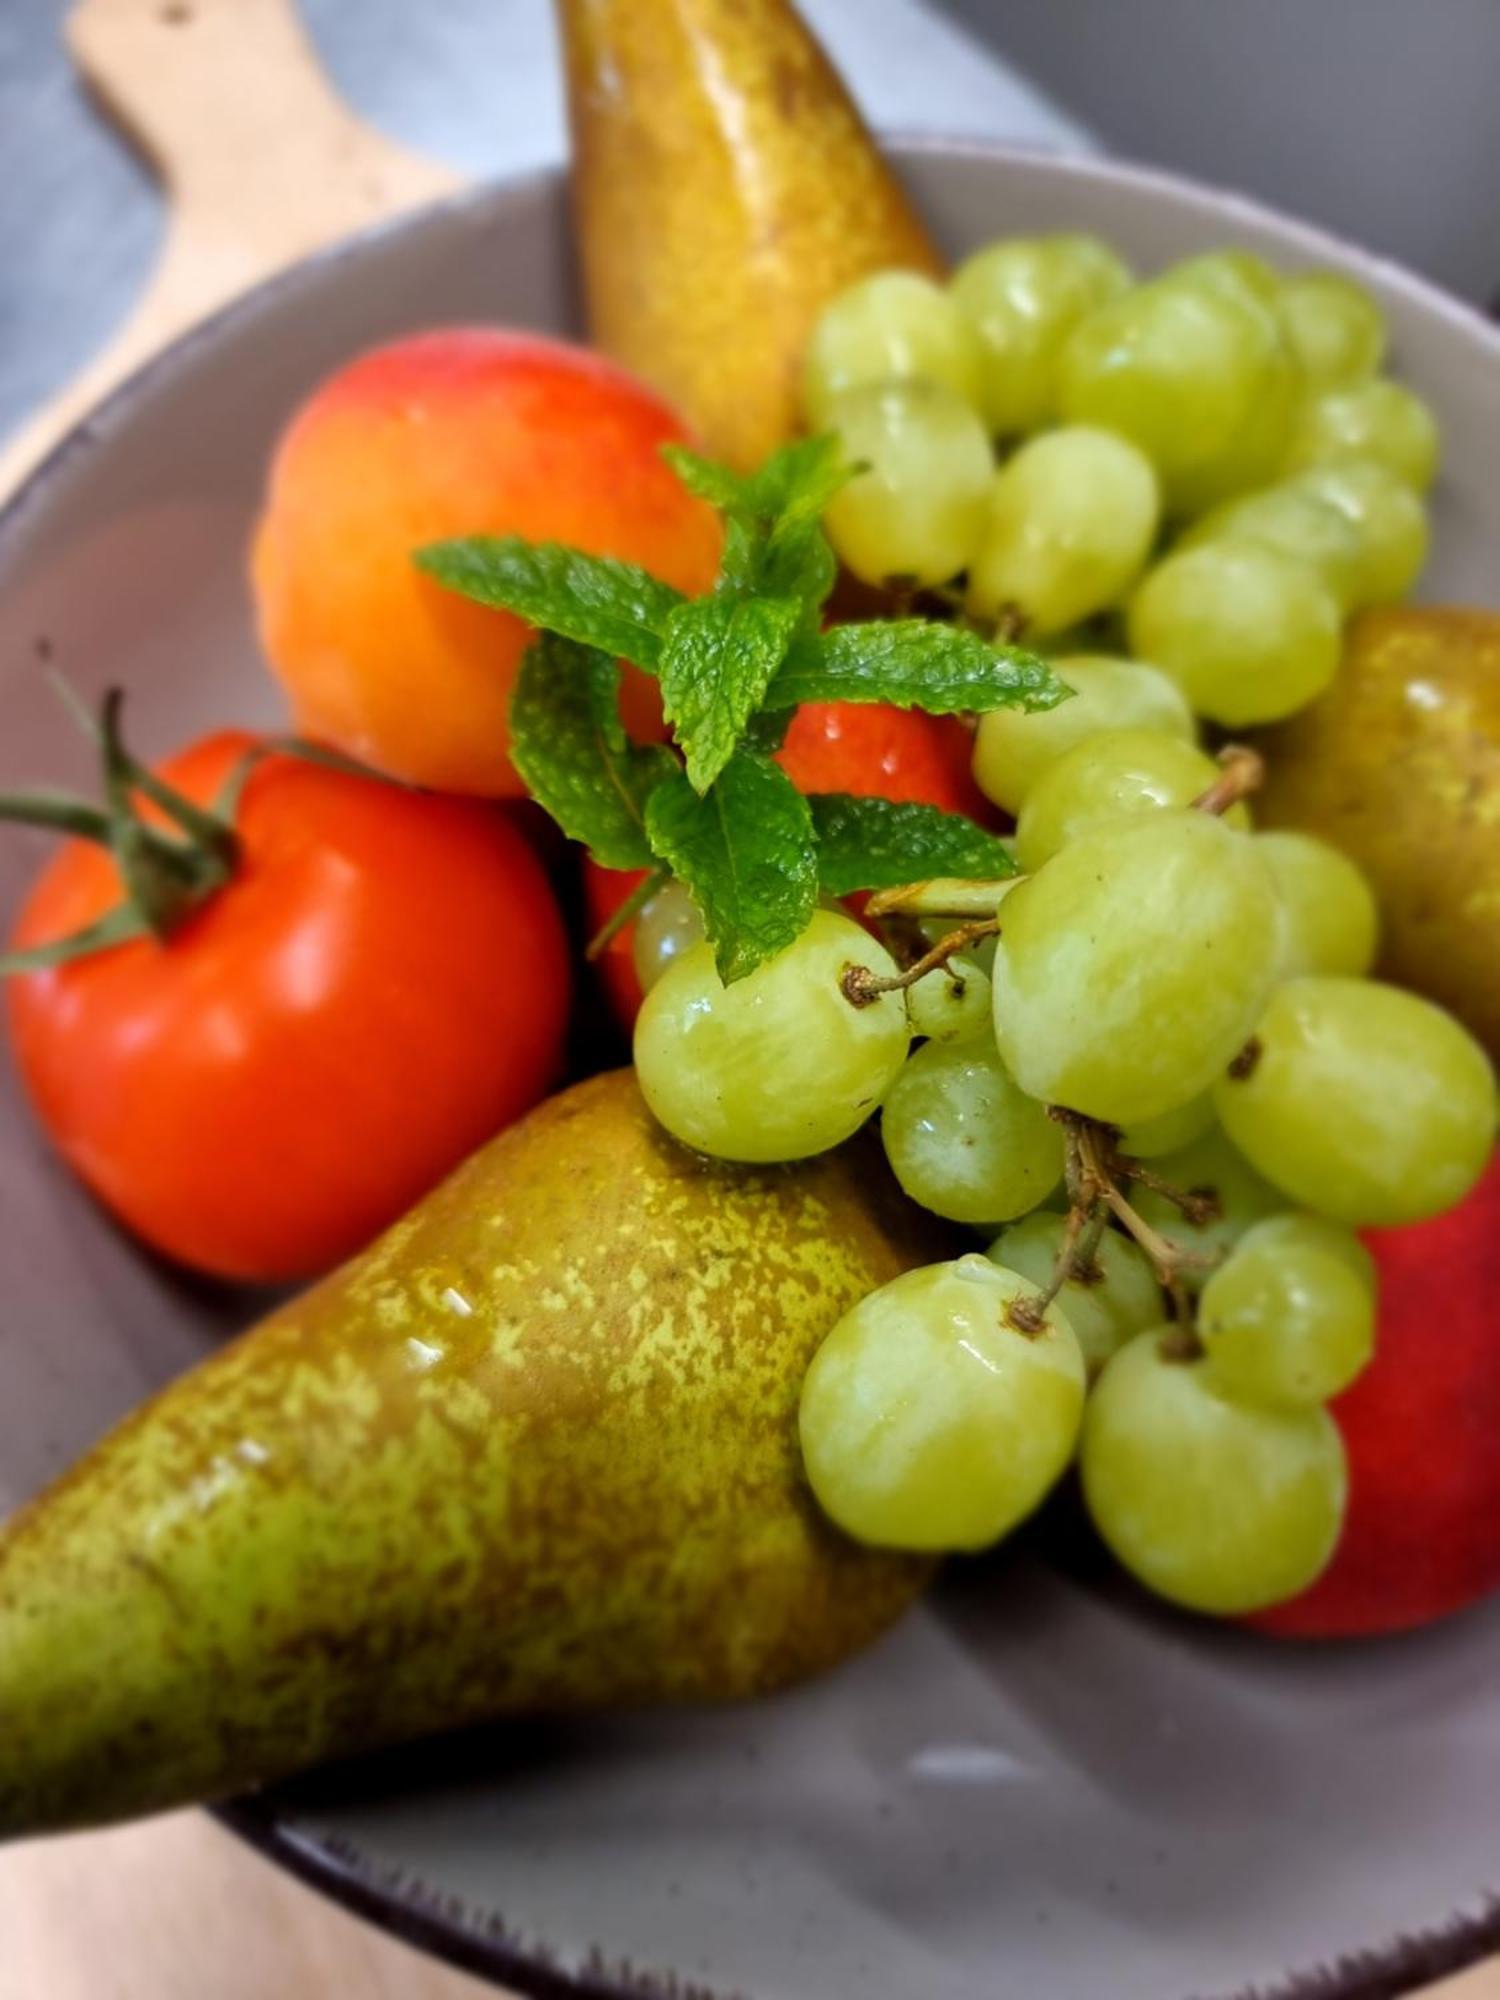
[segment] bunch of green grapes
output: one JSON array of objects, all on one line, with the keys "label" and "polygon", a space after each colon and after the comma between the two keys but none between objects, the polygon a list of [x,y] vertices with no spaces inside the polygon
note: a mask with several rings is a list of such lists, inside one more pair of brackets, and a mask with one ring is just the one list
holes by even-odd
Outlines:
[{"label": "bunch of green grapes", "polygon": [[1344,1508],[1343,1446],[1326,1408],[1370,1359],[1375,1327],[1373,1268],[1354,1231],[1430,1217],[1460,1200],[1482,1172],[1496,1135],[1496,1083],[1486,1054],[1451,1015],[1368,975],[1378,944],[1375,901],[1357,868],[1307,835],[1258,833],[1158,675],[1122,662],[1081,662],[1079,702],[1099,724],[1068,740],[1068,708],[1011,721],[1020,878],[983,889],[996,916],[982,939],[971,916],[951,955],[929,952],[910,966],[848,913],[822,908],[794,946],[727,988],[672,888],[643,913],[637,1071],[647,1102],[677,1139],[718,1159],[790,1161],[841,1143],[875,1114],[891,1170],[910,1199],[990,1244],[887,1284],[832,1327],[809,1371],[801,1404],[802,1451],[814,1495],[843,1530],[876,1545],[932,1551],[983,1547],[1030,1513],[1076,1458],[1092,1518],[1125,1567],[1166,1598],[1205,1612],[1242,1613],[1281,1600],[1313,1581],[1335,1547]]},{"label": "bunch of green grapes", "polygon": [[[1280,275],[1256,255],[1230,250],[1193,258],[1143,282],[1097,237],[1066,234],[995,242],[966,261],[946,288],[912,272],[883,271],[849,288],[822,313],[806,351],[802,401],[809,426],[838,434],[858,472],[827,510],[828,532],[848,568],[870,583],[945,590],[976,624],[1057,646],[1065,679],[1083,666],[1087,710],[988,719],[977,746],[976,777],[997,804],[1016,811],[1038,757],[1101,721],[1187,733],[1194,714],[1232,729],[1282,719],[1315,698],[1336,674],[1347,614],[1406,594],[1424,562],[1429,532],[1423,496],[1436,471],[1439,435],[1431,413],[1412,392],[1380,372],[1387,338],[1379,307],[1362,287],[1331,271]],[[1076,659],[1078,627],[1112,623],[1122,657]]]}]

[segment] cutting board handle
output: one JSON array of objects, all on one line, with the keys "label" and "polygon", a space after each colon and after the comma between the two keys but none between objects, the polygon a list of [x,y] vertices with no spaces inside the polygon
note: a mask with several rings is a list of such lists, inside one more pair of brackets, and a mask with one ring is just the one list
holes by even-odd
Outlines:
[{"label": "cutting board handle", "polygon": [[387,140],[353,113],[335,93],[289,0],[81,0],[65,26],[69,50],[100,101],[140,145],[162,180],[171,208],[165,244],[146,288],[125,324],[76,379],[0,452],[0,493],[2,498],[87,409],[155,351],[227,300],[310,251],[406,207],[441,196],[458,184],[450,169]]}]

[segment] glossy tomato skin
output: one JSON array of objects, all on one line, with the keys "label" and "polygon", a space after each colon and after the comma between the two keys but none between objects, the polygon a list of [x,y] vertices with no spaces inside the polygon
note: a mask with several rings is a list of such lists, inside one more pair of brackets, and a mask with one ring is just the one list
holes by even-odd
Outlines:
[{"label": "glossy tomato skin", "polygon": [[973,736],[959,719],[876,703],[806,703],[797,710],[777,759],[803,793],[840,792],[934,805],[990,825],[995,823],[995,810],[971,778]]},{"label": "glossy tomato skin", "polygon": [[1451,1614],[1500,1589],[1500,1158],[1498,1153],[1483,1179],[1459,1207],[1431,1221],[1365,1235],[1379,1270],[1380,1294],[1376,1355],[1366,1371],[1332,1407],[1349,1456],[1349,1506],[1343,1533],[1330,1565],[1308,1592],[1249,1621],[1275,1636],[1305,1640],[1367,1637],[1410,1630]]},{"label": "glossy tomato skin", "polygon": [[[801,791],[808,794],[837,791],[934,805],[993,826],[996,811],[974,784],[971,773],[972,736],[959,720],[883,704],[806,703],[797,710],[777,759]],[[634,926],[630,924],[613,937],[595,965],[616,1016],[629,1033],[643,999],[632,956]],[[597,931],[644,879],[644,871],[612,871],[590,860],[585,862],[584,887],[590,930]]]},{"label": "glossy tomato skin", "polygon": [[[237,814],[241,858],[233,881],[191,914],[164,945],[145,938],[8,983],[9,1020],[18,1066],[40,1122],[90,1190],[158,1252],[221,1278],[279,1282],[323,1272],[360,1248],[483,1140],[538,1102],[556,1076],[567,1022],[570,975],[565,930],[543,870],[521,832],[495,807],[429,796],[280,755],[255,767]],[[60,849],[33,888],[13,935],[16,947],[43,943],[86,924],[120,899],[114,863],[98,847],[75,841]],[[206,804],[252,739],[228,732],[202,741],[161,767],[170,784]]]}]

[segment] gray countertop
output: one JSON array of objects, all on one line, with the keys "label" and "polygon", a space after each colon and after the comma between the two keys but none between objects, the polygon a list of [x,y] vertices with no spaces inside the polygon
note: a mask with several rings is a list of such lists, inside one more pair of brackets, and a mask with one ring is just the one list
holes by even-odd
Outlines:
[{"label": "gray countertop", "polygon": [[[88,100],[59,41],[68,0],[0,0],[0,434],[78,369],[123,315],[149,270],[164,225],[161,198],[147,169]],[[304,19],[336,84],[355,107],[388,133],[476,177],[496,176],[563,156],[562,108],[547,0],[303,0]],[[1044,146],[1086,146],[1087,134],[960,29],[913,0],[806,0],[805,6],[876,126],[980,134]]]}]

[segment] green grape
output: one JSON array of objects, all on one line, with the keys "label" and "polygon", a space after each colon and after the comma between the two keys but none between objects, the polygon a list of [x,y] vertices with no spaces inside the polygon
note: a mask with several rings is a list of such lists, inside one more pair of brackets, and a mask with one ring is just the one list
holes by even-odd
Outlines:
[{"label": "green grape", "polygon": [[1369,460],[1345,458],[1305,469],[1295,480],[1297,487],[1337,508],[1354,527],[1360,538],[1360,559],[1349,604],[1354,609],[1397,601],[1408,593],[1425,563],[1431,533],[1421,496],[1386,467]]},{"label": "green grape", "polygon": [[1165,276],[1095,310],[1077,326],[1061,353],[1057,395],[1064,420],[1116,430],[1139,446],[1156,465],[1167,509],[1175,514],[1196,512],[1231,494],[1265,482],[1282,460],[1298,387],[1295,368],[1274,314],[1242,287],[1208,285]]},{"label": "green grape", "polygon": [[703,921],[685,886],[674,879],[663,886],[642,908],[635,924],[632,951],[634,968],[643,993],[650,991],[671,963],[704,938]]},{"label": "green grape", "polygon": [[[1078,1341],[1090,1374],[1096,1374],[1119,1347],[1135,1334],[1160,1322],[1164,1308],[1162,1293],[1147,1257],[1131,1239],[1110,1228],[1103,1233],[1082,1277],[1068,1278],[1056,1300]],[[1066,1238],[1067,1216],[1039,1210],[1006,1228],[991,1246],[988,1255],[1001,1266],[1020,1275],[1040,1292],[1049,1285]]]},{"label": "green grape", "polygon": [[835,399],[848,390],[917,377],[942,385],[970,404],[978,399],[983,358],[979,339],[955,300],[931,279],[914,272],[891,270],[877,273],[845,289],[825,308],[814,328],[804,362],[803,405],[810,429],[823,429],[832,423]]},{"label": "green grape", "polygon": [[1451,1208],[1470,1190],[1486,1164],[1495,1140],[1496,1100],[1494,1072],[1483,1049],[1450,1014],[1411,993],[1374,981],[1310,975],[1277,986],[1256,1028],[1248,1060],[1215,1086],[1215,1109],[1233,1141],[1262,1174],[1300,1204],[1356,1227],[1391,1226],[1423,1220]]},{"label": "green grape", "polygon": [[1178,1150],[1151,1158],[1150,1169],[1165,1183],[1181,1193],[1213,1196],[1216,1212],[1204,1222],[1191,1223],[1168,1197],[1142,1184],[1131,1187],[1129,1198],[1138,1215],[1172,1244],[1190,1253],[1194,1261],[1182,1267],[1181,1280],[1188,1291],[1200,1291],[1211,1270],[1251,1227],[1285,1209],[1285,1198],[1238,1153],[1218,1125],[1214,1124]]},{"label": "green grape", "polygon": [[1029,1212],[1055,1187],[1063,1172],[1064,1137],[1043,1106],[1017,1088],[988,1036],[956,1043],[929,1042],[911,1055],[885,1098],[881,1127],[886,1153],[899,1184],[912,1199],[945,1219],[969,1223],[998,1223]]},{"label": "green grape", "polygon": [[1205,1092],[1183,1104],[1155,1118],[1131,1125],[1120,1132],[1119,1151],[1130,1158],[1143,1161],[1157,1161],[1162,1155],[1178,1153],[1204,1135],[1216,1121],[1211,1094]]},{"label": "green grape", "polygon": [[1247,295],[1258,305],[1264,307],[1277,305],[1281,282],[1271,265],[1254,253],[1242,250],[1226,250],[1200,255],[1180,262],[1161,274],[1165,280],[1202,286],[1213,291]]},{"label": "green grape", "polygon": [[887,977],[897,969],[886,950],[851,918],[819,909],[797,942],[752,973],[725,988],[707,943],[695,945],[669,967],[647,994],[636,1024],[634,1050],[637,1076],[646,1101],[663,1126],[684,1143],[714,1157],[756,1163],[803,1158],[843,1142],[866,1120],[899,1072],[910,1042],[906,1007],[900,991],[882,994],[868,1005],[854,1007],[840,989],[841,974],[854,963]]},{"label": "green grape", "polygon": [[1248,838],[1207,813],[1162,811],[1113,822],[1072,842],[1008,894],[992,973],[998,1046],[1016,1081],[1029,1095],[1123,1127],[1157,1116],[1202,1093],[1244,1044],[1269,991],[1277,910],[1268,875]]},{"label": "green grape", "polygon": [[1124,1567],[1156,1593],[1189,1609],[1226,1616],[1245,1614],[1297,1595],[1321,1574],[1336,1546],[1346,1507],[1347,1473],[1340,1431],[1324,1409],[1264,1410],[1218,1395],[1207,1363],[1172,1360],[1163,1355],[1164,1329],[1139,1335],[1110,1361],[1091,1395],[1083,1429],[1080,1464],[1085,1499],[1097,1529]]},{"label": "green grape", "polygon": [[988,1037],[991,1031],[992,999],[990,978],[975,958],[956,953],[945,968],[935,969],[907,989],[907,1005],[913,1033],[941,1043],[967,1040],[979,1034]]},{"label": "green grape", "polygon": [[1312,1245],[1343,1262],[1373,1297],[1378,1293],[1378,1271],[1373,1255],[1351,1228],[1309,1211],[1284,1210],[1252,1224],[1239,1239],[1243,1243],[1253,1239],[1257,1247],[1298,1246]]},{"label": "green grape", "polygon": [[827,418],[852,462],[865,466],[832,499],[823,518],[831,541],[846,565],[866,582],[880,584],[897,577],[922,586],[941,583],[966,568],[982,531],[986,500],[994,468],[990,444],[978,415],[951,390],[924,380],[854,389],[832,400]]},{"label": "green grape", "polygon": [[863,1543],[921,1551],[976,1550],[994,1542],[1034,1510],[1071,1461],[1083,1411],[1086,1372],[1079,1346],[1063,1315],[1053,1308],[1033,1335],[1011,1322],[1008,1310],[1032,1289],[1022,1278],[973,1253],[954,1261],[909,1271],[863,1299],[833,1327],[811,1362],[801,1394],[800,1437],[808,1478],[821,1507],[841,1527]]},{"label": "green grape", "polygon": [[1436,421],[1426,404],[1405,387],[1382,376],[1329,390],[1303,403],[1292,433],[1287,462],[1292,469],[1353,457],[1380,463],[1419,492],[1427,490],[1436,474],[1439,452],[1439,434]]},{"label": "green grape", "polygon": [[1365,288],[1335,271],[1312,271],[1283,281],[1276,300],[1276,310],[1287,339],[1309,383],[1318,388],[1351,382],[1373,374],[1383,359],[1386,335],[1382,313]]},{"label": "green grape", "polygon": [[1290,481],[1221,504],[1199,520],[1176,543],[1178,549],[1192,549],[1208,542],[1236,541],[1258,543],[1310,565],[1317,571],[1342,608],[1348,609],[1356,599],[1363,555],[1361,536],[1352,521],[1332,503]]},{"label": "green grape", "polygon": [[1339,603],[1313,567],[1256,542],[1214,541],[1169,556],[1148,574],[1129,604],[1128,627],[1132,649],[1173,675],[1196,711],[1229,728],[1281,719],[1306,705],[1332,681],[1340,660],[1342,624]]},{"label": "green grape", "polygon": [[1015,815],[1042,773],[1076,744],[1110,729],[1153,730],[1187,743],[1195,740],[1195,725],[1187,703],[1176,683],[1159,669],[1142,661],[1083,655],[1054,659],[1053,670],[1074,695],[1049,711],[1028,713],[1018,708],[997,708],[980,716],[972,765],[977,786],[995,803]]},{"label": "green grape", "polygon": [[1066,235],[1007,239],[984,248],[963,263],[952,282],[952,298],[974,327],[982,346],[980,405],[993,433],[1003,436],[1035,430],[1056,415],[1055,376],[1062,343],[1083,315],[1128,289],[1131,273],[1110,248],[1094,236]]},{"label": "green grape", "polygon": [[1269,1235],[1263,1225],[1252,1227],[1202,1289],[1197,1325],[1216,1389],[1235,1400],[1270,1407],[1317,1406],[1330,1400],[1349,1386],[1372,1358],[1375,1339],[1374,1292],[1347,1258],[1325,1246],[1315,1233],[1298,1230],[1299,1217],[1275,1218]]},{"label": "green grape", "polygon": [[[1214,760],[1196,746],[1163,733],[1144,730],[1111,730],[1085,739],[1054,762],[1032,786],[1018,819],[1015,856],[1024,872],[1033,873],[1073,840],[1121,818],[1187,806],[1213,786],[1222,773]],[[1249,814],[1241,802],[1225,816],[1229,824],[1248,828]]]},{"label": "green grape", "polygon": [[1378,943],[1379,913],[1374,893],[1361,870],[1340,851],[1316,837],[1293,831],[1270,831],[1256,835],[1256,846],[1272,877],[1280,903],[1278,979],[1310,974],[1364,975],[1372,968]]},{"label": "green grape", "polygon": [[993,478],[984,527],[969,567],[968,610],[977,617],[992,618],[1003,611],[1020,613],[1026,632],[1041,635],[1063,631],[1119,599],[1142,568],[1154,542],[1159,514],[1157,483],[1149,458],[1125,440],[1098,429],[1069,427],[1050,431],[1024,444]]}]

